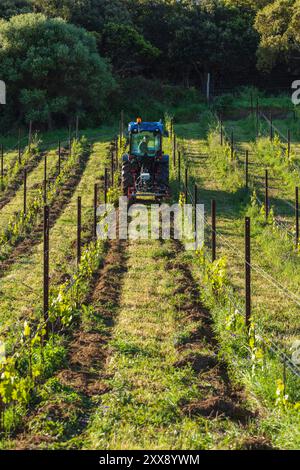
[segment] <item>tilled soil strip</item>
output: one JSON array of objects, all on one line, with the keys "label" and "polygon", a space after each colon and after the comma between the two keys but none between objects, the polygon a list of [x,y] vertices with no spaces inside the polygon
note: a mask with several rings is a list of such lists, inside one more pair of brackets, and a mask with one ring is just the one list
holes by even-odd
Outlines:
[{"label": "tilled soil strip", "polygon": [[[157,449],[170,448],[174,449],[217,448],[270,448],[268,441],[256,431],[259,417],[250,407],[243,390],[232,385],[228,376],[226,366],[218,357],[218,346],[214,336],[209,312],[201,304],[198,291],[181,245],[175,242],[160,243],[150,241],[131,243],[129,247],[128,274],[124,282],[121,305],[112,341],[113,354],[107,366],[108,388],[101,401],[97,413],[92,417],[86,437],[85,447],[92,449]],[[227,438],[227,432],[231,433],[232,439]]]},{"label": "tilled soil strip", "polygon": [[[199,299],[199,289],[195,284],[190,268],[185,262],[180,262],[177,257],[168,263],[167,269],[175,269],[180,271],[180,276],[178,280],[178,288],[175,294],[183,294],[185,302],[175,306],[186,316],[186,320],[202,326],[195,330],[185,339],[185,344],[179,347],[180,354],[185,357],[175,365],[180,367],[189,365],[197,377],[200,399],[183,405],[183,411],[190,416],[199,415],[210,419],[219,418],[229,419],[245,427],[253,420],[259,419],[258,414],[250,410],[247,404],[247,398],[242,388],[232,384],[228,375],[227,365],[218,358],[218,344],[214,336],[212,319],[209,312],[201,303]],[[240,443],[240,447],[244,449],[271,449],[271,444],[262,436],[249,436]],[[174,241],[174,250],[178,255],[184,251],[181,243]]]},{"label": "tilled soil strip", "polygon": [[[110,380],[113,372],[108,364],[114,363],[109,343],[115,318],[119,310],[121,316],[118,320],[117,327],[119,331],[123,329],[122,336],[126,337],[126,328],[132,343],[134,331],[131,324],[131,315],[138,314],[131,310],[138,296],[142,314],[144,315],[144,308],[151,309],[153,295],[157,299],[156,284],[154,278],[150,280],[143,300],[143,286],[136,286],[132,270],[128,282],[134,286],[134,298],[125,311],[121,312],[120,299],[121,286],[126,267],[125,243],[112,242],[103,270],[98,275],[90,302],[92,310],[83,322],[81,328],[72,341],[68,358],[68,367],[56,374],[55,390],[46,394],[46,399],[41,401],[27,421],[25,431],[17,437],[13,445],[16,449],[62,448],[77,448],[94,445],[94,438],[84,437],[86,425],[99,406],[103,409],[101,395],[118,392],[109,388],[114,384]],[[212,322],[209,312],[200,302],[198,289],[188,265],[184,258],[184,251],[180,243],[173,241],[167,253],[159,254],[160,264],[163,258],[165,278],[162,282],[167,282],[167,277],[174,280],[167,286],[168,292],[161,315],[157,313],[158,304],[154,307],[152,320],[149,324],[153,335],[156,322],[168,318],[171,299],[177,320],[174,326],[181,332],[193,325],[188,334],[175,347],[178,360],[171,365],[175,372],[182,369],[191,368],[198,391],[192,398],[179,403],[180,412],[174,410],[174,426],[179,430],[181,420],[188,420],[191,426],[200,426],[199,419],[205,419],[211,428],[217,448],[224,448],[223,440],[228,425],[239,431],[234,439],[230,441],[230,448],[255,449],[270,449],[270,444],[264,437],[255,433],[256,423],[259,419],[258,414],[249,407],[244,391],[230,382],[226,365],[218,358],[218,346],[213,333]],[[138,410],[139,402],[134,403],[135,391],[140,389],[140,384],[143,380],[144,369],[140,370],[141,376],[136,377],[128,364],[128,372],[118,369],[117,373],[122,377],[123,371],[131,384],[133,404]],[[149,407],[153,406],[152,401],[152,392],[159,399],[157,392],[157,384],[151,382],[151,376],[145,397],[150,400]],[[162,331],[159,340],[161,349],[159,354],[163,354],[165,340],[167,348],[172,348],[169,336]],[[142,252],[138,252],[131,267],[141,274]],[[112,431],[115,438],[126,423],[121,420]],[[149,372],[157,353],[151,356],[149,348]],[[136,441],[134,446],[142,445],[143,434],[140,428],[141,433],[137,433],[141,442]],[[142,337],[147,335],[147,322],[151,319],[146,317]],[[137,365],[140,359],[141,351],[137,347]],[[165,432],[163,426],[156,437]],[[161,368],[169,368],[167,361]],[[201,426],[197,433],[201,440]],[[146,432],[147,420],[142,427]],[[125,442],[116,446],[122,449]],[[104,448],[110,448],[110,444],[106,443]],[[158,257],[153,257],[154,264]],[[155,276],[155,269],[150,276]],[[162,389],[163,394],[169,392]],[[152,310],[148,310],[148,317]]]}]

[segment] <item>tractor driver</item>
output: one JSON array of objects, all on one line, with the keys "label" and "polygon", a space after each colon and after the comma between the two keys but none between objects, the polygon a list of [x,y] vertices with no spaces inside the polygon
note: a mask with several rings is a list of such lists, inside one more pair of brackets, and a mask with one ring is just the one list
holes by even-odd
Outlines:
[{"label": "tractor driver", "polygon": [[148,146],[149,138],[148,136],[144,136],[142,140],[139,145],[139,152],[143,155],[147,154],[148,152]]}]

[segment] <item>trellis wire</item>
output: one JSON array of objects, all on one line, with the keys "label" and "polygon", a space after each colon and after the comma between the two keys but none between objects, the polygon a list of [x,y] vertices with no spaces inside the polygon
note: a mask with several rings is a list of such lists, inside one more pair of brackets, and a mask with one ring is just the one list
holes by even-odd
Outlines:
[{"label": "trellis wire", "polygon": [[[300,367],[291,360],[276,344],[273,340],[269,339],[265,339],[263,335],[259,335],[262,341],[278,359],[286,365],[293,374],[300,378]],[[280,284],[265,271],[257,265],[250,263],[250,267],[253,269],[287,295],[292,300],[300,307],[300,299],[296,295]],[[232,245],[220,234],[218,230],[214,230],[215,234],[222,238],[225,243],[233,251],[244,259],[244,255]],[[244,318],[244,316],[240,309],[234,301],[234,306],[237,312]],[[191,200],[192,204],[194,204],[193,195],[189,188],[187,188],[187,191]],[[211,231],[212,229],[208,222],[206,217],[204,217],[204,221]],[[198,208],[195,210],[199,211],[199,216],[203,216],[202,215]]]}]

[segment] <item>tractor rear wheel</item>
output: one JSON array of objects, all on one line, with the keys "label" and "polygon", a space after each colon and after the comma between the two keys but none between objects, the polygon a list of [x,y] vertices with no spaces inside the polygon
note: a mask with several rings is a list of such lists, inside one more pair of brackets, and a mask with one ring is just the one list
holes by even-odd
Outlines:
[{"label": "tractor rear wheel", "polygon": [[128,189],[133,186],[134,182],[133,176],[131,173],[131,166],[129,162],[127,161],[122,163],[122,187],[123,193],[126,197],[128,194]]},{"label": "tractor rear wheel", "polygon": [[169,186],[169,163],[167,162],[161,162],[159,165],[159,171],[157,179],[158,183],[162,185]]}]

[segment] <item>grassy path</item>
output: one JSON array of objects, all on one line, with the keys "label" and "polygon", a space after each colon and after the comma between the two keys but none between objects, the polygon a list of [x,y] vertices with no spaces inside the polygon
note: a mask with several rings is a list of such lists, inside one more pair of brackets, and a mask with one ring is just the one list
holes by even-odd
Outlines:
[{"label": "grassy path", "polygon": [[128,251],[127,272],[124,282],[117,319],[109,346],[112,352],[107,363],[105,374],[108,391],[102,397],[97,410],[92,417],[83,442],[83,448],[100,449],[193,449],[228,448],[245,448],[251,440],[251,432],[255,433],[256,416],[248,409],[241,391],[232,388],[223,365],[218,362],[208,314],[198,302],[198,294],[195,290],[192,278],[184,258],[186,255],[171,242],[145,242],[129,243]]},{"label": "grassy path", "polygon": [[[259,226],[252,219],[252,263],[257,265],[274,278],[275,282],[284,286],[282,291],[273,285],[260,273],[253,269],[252,276],[252,284],[253,308],[260,325],[271,335],[275,336],[289,345],[299,336],[299,308],[286,292],[285,288],[297,295],[300,280],[297,269],[299,265],[299,258],[293,249],[293,240],[289,241],[285,239],[285,234],[278,233],[270,227]],[[243,188],[230,187],[230,173],[226,181],[223,176],[218,178],[216,172],[214,160],[208,155],[207,159],[197,165],[191,164],[189,174],[198,184],[199,201],[205,204],[205,210],[210,223],[210,208],[211,200],[215,199],[217,203],[217,255],[226,257],[229,275],[231,281],[243,299],[244,293],[244,217],[248,211],[247,205],[250,201],[250,194]],[[199,138],[195,139],[194,133],[187,135],[186,146],[188,155],[196,155],[208,149],[199,128]],[[256,173],[263,170],[255,167]],[[274,190],[269,192],[274,196]]]},{"label": "grassy path", "polygon": [[10,175],[8,185],[3,188],[0,185],[0,210],[4,207],[15,197],[16,193],[23,183],[24,179],[24,168],[26,167],[28,175],[35,170],[42,158],[43,154],[41,152],[38,154],[32,155],[26,164],[23,160],[17,171],[14,175]]},{"label": "grassy path", "polygon": [[107,244],[105,248],[106,255],[103,264],[95,275],[87,301],[88,306],[81,310],[81,322],[68,340],[66,346],[68,350],[67,360],[57,372],[39,388],[34,405],[24,420],[21,430],[11,439],[2,444],[4,448],[23,449],[80,449],[83,444],[84,433],[91,415],[97,407],[102,394],[108,389],[105,383],[104,365],[110,352],[108,347],[112,326],[119,304],[122,280],[126,270],[126,243],[114,241]]},{"label": "grassy path", "polygon": [[[26,420],[23,433],[6,446],[23,449],[175,449],[258,449],[271,447],[264,434],[271,435],[261,425],[264,412],[262,404],[258,414],[253,396],[250,402],[243,389],[232,383],[226,366],[221,359],[210,314],[200,302],[199,287],[201,281],[193,255],[183,251],[181,245],[173,241],[138,241],[127,244],[112,242],[103,268],[96,277],[91,295],[81,314],[82,323],[69,344],[66,365],[42,386],[34,406]],[[217,199],[218,256],[227,256],[230,279],[240,295],[244,296],[244,219],[250,194],[243,189],[230,188],[219,178],[214,176],[214,162],[209,157],[202,130],[193,125],[188,141],[188,158],[192,161],[190,175],[199,185],[199,200],[205,204],[208,217],[211,198]],[[52,286],[71,276],[75,268],[76,236],[76,202],[78,194],[82,196],[84,233],[90,235],[94,182],[103,182],[103,173],[107,150],[107,140],[95,144],[81,181],[68,204],[51,229],[50,240],[51,280]],[[42,265],[42,244],[37,244],[29,254],[19,257],[0,282],[2,301],[0,307],[1,332],[17,330],[25,319],[39,314],[41,305]],[[257,273],[253,272],[253,302],[255,313],[270,332],[291,339],[298,334],[298,310],[282,295],[268,285]],[[293,270],[297,261],[294,256],[283,250],[282,257],[278,257],[279,248],[269,232],[264,243],[256,227],[253,233],[253,261],[287,284],[294,282]],[[184,135],[189,131],[183,126]]]},{"label": "grassy path", "polygon": [[[99,182],[104,172],[104,166],[107,142],[104,137],[103,142],[95,144],[81,180],[68,204],[50,231],[50,280],[52,285],[60,281],[61,276],[73,274],[76,264],[75,257],[76,249],[77,217],[76,206],[78,195],[82,196],[82,216],[83,230],[88,224],[89,235],[92,227],[91,219],[93,208],[94,182]],[[1,302],[0,307],[0,333],[18,331],[24,320],[39,315],[42,302],[41,290],[43,281],[42,273],[43,267],[43,243],[39,243],[33,247],[31,251],[18,257],[3,278],[0,279]]]},{"label": "grassy path", "polygon": [[[103,270],[98,273],[89,302],[81,313],[82,324],[70,343],[66,366],[45,383],[38,392],[37,400],[25,423],[24,432],[6,446],[21,449],[194,449],[248,449],[267,448],[271,446],[259,430],[260,417],[242,389],[231,383],[226,366],[219,357],[210,314],[199,301],[199,290],[189,267],[193,257],[182,250],[181,245],[173,241],[140,241],[128,243],[127,250],[117,242],[112,243]],[[93,182],[102,180],[107,142],[96,143],[82,179],[70,202],[51,230],[51,282],[54,284],[73,271],[76,234],[76,198],[81,194],[83,202],[83,219],[87,233],[91,228]],[[35,315],[32,305],[40,305],[40,290],[42,245],[37,245],[30,256],[20,258],[3,279],[4,305],[0,307],[0,317],[7,328],[16,325],[29,315]],[[238,207],[243,198],[241,194],[222,192],[222,210],[229,221],[234,221],[236,214],[231,205]],[[201,166],[193,176],[201,180],[201,200],[209,201],[213,192],[219,196],[222,188],[210,186],[211,182],[206,181]],[[199,142],[194,131],[190,155],[198,156]],[[229,229],[236,237],[236,227],[230,225]],[[11,305],[10,317],[5,316]]]},{"label": "grassy path", "polygon": [[[289,225],[293,225],[295,186],[300,184],[300,176],[299,171],[294,171],[292,166],[288,169],[283,166],[283,161],[285,157],[278,157],[278,162],[271,161],[267,149],[264,156],[262,154],[258,157],[255,153],[255,142],[261,141],[263,137],[268,138],[269,134],[266,130],[260,135],[260,139],[256,140],[256,133],[250,118],[248,120],[234,121],[227,121],[226,126],[229,132],[233,131],[235,138],[235,147],[241,162],[245,162],[245,151],[249,150],[249,177],[251,185],[255,187],[260,193],[260,197],[263,201],[264,194],[265,176],[265,170],[268,169],[269,173],[269,192],[270,204],[275,210],[275,214],[284,219]],[[275,129],[279,129],[282,144],[287,148],[287,143],[283,138],[287,133],[288,128],[293,129],[293,139],[291,143],[291,154],[293,157],[293,165],[299,166],[299,134],[295,129],[295,122],[275,121]],[[293,175],[289,182],[286,181],[288,171]]]},{"label": "grassy path", "polygon": [[[17,212],[23,209],[24,193],[24,183],[19,188],[12,199],[0,210],[0,232],[5,230],[10,218]],[[27,198],[28,204],[43,186],[44,172],[44,157],[40,162],[37,167],[32,170],[28,175],[27,180]],[[55,169],[57,166],[57,157],[55,152],[49,152],[47,155],[47,168],[49,177],[54,176]]]},{"label": "grassy path", "polygon": [[176,449],[247,449],[268,448],[269,444],[257,430],[259,421],[257,414],[251,410],[243,391],[231,384],[225,366],[218,358],[209,312],[199,303],[199,293],[188,267],[190,258],[176,242],[145,241],[128,243],[111,242],[104,265],[95,278],[88,305],[82,313],[82,324],[70,343],[66,367],[59,371],[41,387],[37,395],[35,405],[27,417],[20,433],[14,439],[3,442],[4,448],[17,449]]}]

